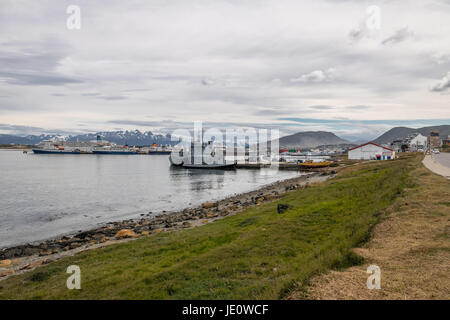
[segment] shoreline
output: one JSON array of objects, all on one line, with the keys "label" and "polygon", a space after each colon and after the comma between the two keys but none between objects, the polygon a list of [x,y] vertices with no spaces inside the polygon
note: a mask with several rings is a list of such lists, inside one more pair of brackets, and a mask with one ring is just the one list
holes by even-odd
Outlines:
[{"label": "shoreline", "polygon": [[[171,212],[166,212],[150,217],[154,213],[142,214],[140,218],[109,222],[103,226],[89,230],[61,236],[39,242],[20,245],[0,249],[0,281],[12,275],[30,271],[37,267],[81,252],[131,240],[154,234],[199,226],[240,212],[250,207],[277,200],[283,194],[290,191],[308,187],[310,183],[314,183],[326,181],[337,172],[332,170],[327,172],[317,172],[274,182],[252,191],[234,195],[214,202],[206,202],[199,206]],[[6,261],[6,266],[2,267],[2,261]]]}]

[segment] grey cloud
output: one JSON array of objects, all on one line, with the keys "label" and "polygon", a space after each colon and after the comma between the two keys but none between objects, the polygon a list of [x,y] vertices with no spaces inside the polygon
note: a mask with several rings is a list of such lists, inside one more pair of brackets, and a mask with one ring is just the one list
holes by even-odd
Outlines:
[{"label": "grey cloud", "polygon": [[40,132],[44,130],[43,128],[30,126],[15,125],[5,124],[0,123],[0,130],[8,131],[9,132],[13,134],[16,133],[25,134],[38,131]]},{"label": "grey cloud", "polygon": [[111,120],[107,122],[111,124],[124,125],[146,126],[149,127],[184,127],[190,123],[186,122],[178,122],[171,120],[153,121],[137,120],[118,119],[114,120]]},{"label": "grey cloud", "polygon": [[151,89],[147,88],[138,88],[134,89],[130,89],[122,90],[122,92],[142,92],[151,91]]},{"label": "grey cloud", "polygon": [[[308,108],[319,110],[330,110],[335,109],[338,107],[326,105],[314,105],[316,106],[311,106]],[[345,106],[344,109],[351,110],[363,110],[371,108],[369,106],[361,105],[355,105],[353,106]]]},{"label": "grey cloud", "polygon": [[335,108],[335,107],[327,105],[314,105],[316,106],[311,106],[308,108],[319,110],[330,110]]},{"label": "grey cloud", "polygon": [[0,71],[0,78],[11,84],[22,85],[49,85],[58,86],[73,83],[79,83],[83,81],[79,80],[62,76],[54,75],[49,73],[47,74],[31,74],[15,72],[6,72]]},{"label": "grey cloud", "polygon": [[309,73],[305,74],[302,75],[297,78],[291,78],[290,81],[294,83],[302,82],[305,83],[313,83],[324,82],[333,80],[334,76],[336,70],[334,68],[330,68],[324,71],[320,70],[316,70]]},{"label": "grey cloud", "polygon": [[0,50],[0,64],[2,67],[0,73],[0,78],[8,83],[18,85],[52,85],[57,86],[74,83],[79,83],[83,80],[58,73],[57,68],[62,60],[68,55],[69,47],[57,39],[49,38],[39,42],[30,41],[29,43],[11,41],[2,43]]},{"label": "grey cloud", "polygon": [[[393,23],[412,26],[425,35],[432,35],[386,51],[387,45],[403,40],[402,34],[388,33],[388,37],[352,46],[348,44],[347,31],[354,26],[349,36],[354,42],[372,36],[363,24],[358,26],[358,13],[364,15],[365,4],[354,1],[319,1],[320,5],[309,5],[306,1],[286,0],[281,7],[276,0],[259,2],[245,1],[230,5],[228,0],[217,0],[209,5],[196,8],[194,16],[186,15],[192,4],[177,0],[166,6],[164,1],[140,1],[124,2],[111,0],[106,7],[94,1],[85,1],[82,7],[90,22],[79,31],[70,32],[65,29],[64,11],[58,1],[52,0],[31,7],[21,2],[4,0],[0,16],[0,71],[0,93],[10,96],[1,100],[3,122],[18,118],[11,110],[26,110],[27,123],[39,125],[47,120],[39,112],[44,109],[53,111],[56,124],[69,128],[73,119],[68,115],[76,113],[97,124],[108,126],[111,113],[122,119],[132,115],[139,119],[151,109],[154,116],[148,120],[167,118],[191,119],[202,116],[227,121],[266,121],[280,113],[298,116],[316,110],[328,110],[329,117],[344,116],[352,118],[373,116],[372,110],[345,107],[356,103],[392,105],[390,112],[397,114],[405,110],[422,114],[420,102],[425,100],[439,116],[446,106],[439,95],[430,95],[424,83],[430,79],[440,79],[448,68],[446,57],[438,57],[439,65],[430,60],[430,53],[448,54],[445,31],[449,25],[449,20],[438,21],[443,27],[433,30],[433,12],[419,1],[411,1],[411,14],[398,21],[385,21],[387,25]],[[383,0],[383,9],[395,16],[401,9],[396,5]],[[70,96],[64,109],[65,115],[58,107],[63,99],[51,95],[55,92]],[[86,103],[87,97],[95,97],[96,115],[91,113],[91,105]],[[336,66],[339,76],[326,73],[329,66]],[[314,108],[315,105],[335,106],[334,109]],[[445,83],[432,91],[446,90]],[[131,98],[134,104],[125,107],[125,102]],[[23,39],[18,43],[2,39]],[[114,24],[114,31],[104,27]],[[56,88],[41,85],[60,85]],[[379,44],[384,39],[386,46]],[[272,107],[283,106],[284,110]],[[142,41],[146,37],[152,41]]]},{"label": "grey cloud", "polygon": [[354,106],[347,106],[346,109],[353,110],[363,110],[371,108],[369,106],[361,105],[356,105]]},{"label": "grey cloud", "polygon": [[261,116],[275,116],[291,114],[292,116],[293,112],[292,110],[280,107],[267,107],[265,108],[259,108],[255,111],[253,113],[254,115]]},{"label": "grey cloud", "polygon": [[357,42],[364,38],[367,34],[367,28],[363,28],[359,27],[361,28],[352,29],[349,33],[348,35],[352,42]]},{"label": "grey cloud", "polygon": [[410,28],[407,27],[405,27],[398,30],[391,36],[385,39],[381,42],[384,45],[395,44],[406,40],[413,37],[413,32],[408,29]]},{"label": "grey cloud", "polygon": [[124,100],[129,98],[125,96],[99,96],[96,98],[100,99],[109,100]]},{"label": "grey cloud", "polygon": [[77,133],[76,131],[53,129],[52,130],[39,127],[31,126],[16,125],[4,124],[0,124],[0,131],[6,132],[9,134],[21,136],[31,135],[50,134],[72,134]]},{"label": "grey cloud", "polygon": [[213,85],[215,82],[213,80],[209,79],[202,79],[201,82],[202,85],[207,86]]},{"label": "grey cloud", "polygon": [[[107,121],[108,123],[120,125],[128,125],[148,127],[156,128],[173,129],[171,130],[180,129],[192,129],[194,124],[193,122],[188,122],[168,120],[154,121],[135,120],[119,119]],[[209,128],[213,127],[218,128],[244,127],[265,128],[279,129],[281,125],[272,123],[265,123],[243,122],[223,122],[203,121],[203,128]]]},{"label": "grey cloud", "polygon": [[448,72],[447,75],[442,78],[436,85],[431,88],[431,91],[438,92],[442,92],[447,90],[450,89],[450,72]]},{"label": "grey cloud", "polygon": [[366,21],[367,17],[365,19],[361,20],[358,26],[350,31],[348,35],[349,38],[351,43],[356,43],[360,41],[365,38],[369,38],[374,34],[376,34],[376,30],[372,30],[367,27],[367,25]]},{"label": "grey cloud", "polygon": [[431,54],[431,58],[433,61],[439,65],[447,64],[450,63],[450,54],[434,53],[435,54]]}]

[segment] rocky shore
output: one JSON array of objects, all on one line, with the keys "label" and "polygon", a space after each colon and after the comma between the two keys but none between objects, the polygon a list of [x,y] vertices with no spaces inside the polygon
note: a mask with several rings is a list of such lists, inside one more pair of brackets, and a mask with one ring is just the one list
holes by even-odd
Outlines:
[{"label": "rocky shore", "polygon": [[21,245],[0,250],[0,280],[14,274],[22,273],[33,269],[41,264],[45,264],[82,251],[97,248],[111,244],[130,240],[157,233],[198,226],[239,212],[249,207],[276,200],[283,193],[307,187],[311,183],[326,181],[335,171],[329,172],[313,173],[273,183],[254,191],[236,195],[214,202],[206,202],[195,208],[188,208],[174,212],[163,212],[157,215],[153,213],[141,214],[141,218],[109,223],[102,227],[54,239],[50,239],[41,243]]}]

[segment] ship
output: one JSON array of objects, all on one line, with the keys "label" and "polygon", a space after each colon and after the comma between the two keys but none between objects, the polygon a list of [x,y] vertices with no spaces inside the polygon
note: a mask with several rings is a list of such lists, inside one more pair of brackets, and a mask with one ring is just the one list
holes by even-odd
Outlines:
[{"label": "ship", "polygon": [[[211,147],[211,156],[213,157],[220,152],[222,155],[221,160],[210,163],[203,158],[203,153],[206,147],[210,145],[213,142],[209,141],[208,143],[203,143],[201,147],[202,147],[202,151],[201,155],[197,156],[194,153],[194,143],[192,143],[190,148],[188,147],[186,151],[182,148],[174,151],[170,154],[169,159],[172,166],[185,168],[188,169],[235,169],[236,165],[236,161],[226,161],[224,155],[225,149],[221,147]],[[176,160],[173,156],[177,154]]]},{"label": "ship", "polygon": [[107,141],[104,141],[100,135],[98,135],[97,140],[89,141],[65,141],[45,140],[40,143],[34,148],[32,148],[33,152],[37,154],[102,154],[125,155],[132,155],[140,153],[136,149],[128,147],[128,145],[122,146],[118,146]]},{"label": "ship", "polygon": [[149,154],[153,154],[166,155],[170,155],[172,151],[172,148],[168,146],[157,146],[157,144],[155,143],[149,148],[148,153]]},{"label": "ship", "polygon": [[236,168],[236,164],[234,163],[219,164],[217,163],[215,164],[183,164],[182,167],[188,169],[234,169]]},{"label": "ship", "polygon": [[64,148],[50,149],[46,149],[32,148],[33,153],[38,154],[81,154],[81,152],[74,150],[65,150]]},{"label": "ship", "polygon": [[110,146],[106,145],[108,146],[94,147],[91,153],[98,154],[119,155],[135,155],[139,152],[126,146]]},{"label": "ship", "polygon": [[78,154],[87,153],[89,152],[81,149],[83,148],[78,146],[71,144],[73,145],[65,145],[63,141],[44,140],[36,146],[37,147],[32,148],[33,153],[38,154]]}]

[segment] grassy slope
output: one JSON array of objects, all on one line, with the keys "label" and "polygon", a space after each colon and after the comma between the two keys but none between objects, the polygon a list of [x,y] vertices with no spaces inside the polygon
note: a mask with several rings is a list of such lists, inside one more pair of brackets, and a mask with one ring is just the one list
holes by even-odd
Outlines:
[{"label": "grassy slope", "polygon": [[[365,258],[365,264],[340,271],[334,271],[313,277],[307,291],[295,292],[289,298],[333,299],[450,299],[450,279],[448,272],[450,261],[450,181],[441,176],[437,175],[420,165],[411,172],[408,184],[410,187],[405,189],[392,206],[385,210],[386,218],[373,229],[370,241],[363,246],[353,250]],[[382,277],[381,290],[367,290],[366,283],[367,276],[366,269],[371,263],[381,267]]]},{"label": "grassy slope", "polygon": [[[338,177],[325,183],[286,194],[279,201],[251,208],[239,214],[197,228],[155,235],[130,242],[84,253],[37,269],[32,272],[0,282],[0,298],[87,299],[117,298],[128,299],[206,299],[273,299],[282,298],[289,294],[295,283],[305,283],[312,275],[330,268],[342,268],[360,262],[360,258],[348,250],[368,239],[371,227],[378,221],[381,210],[391,204],[406,186],[409,169],[418,164],[418,157],[386,162],[373,162],[348,168],[342,171]],[[71,264],[80,265],[82,273],[82,290],[68,290],[64,284],[68,276],[64,271]],[[276,208],[278,203],[288,203],[292,208],[283,214],[278,214]]]}]

